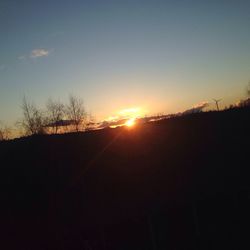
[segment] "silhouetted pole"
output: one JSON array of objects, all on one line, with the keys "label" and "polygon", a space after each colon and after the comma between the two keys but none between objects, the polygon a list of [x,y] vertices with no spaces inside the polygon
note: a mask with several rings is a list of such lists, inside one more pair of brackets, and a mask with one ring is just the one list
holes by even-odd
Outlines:
[{"label": "silhouetted pole", "polygon": [[218,103],[223,99],[212,99],[215,101],[217,109],[217,111],[219,111],[219,107]]}]

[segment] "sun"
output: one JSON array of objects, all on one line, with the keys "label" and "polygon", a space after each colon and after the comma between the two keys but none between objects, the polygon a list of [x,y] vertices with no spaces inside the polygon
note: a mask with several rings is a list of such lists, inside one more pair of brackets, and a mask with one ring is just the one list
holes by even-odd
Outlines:
[{"label": "sun", "polygon": [[126,126],[129,127],[133,127],[135,124],[135,118],[130,118],[132,119],[128,119],[125,123]]},{"label": "sun", "polygon": [[117,111],[115,115],[109,117],[104,120],[108,125],[109,127],[114,128],[124,126],[128,128],[132,128],[138,124],[140,118],[144,116],[146,111],[140,107],[131,107],[133,108],[128,108]]}]

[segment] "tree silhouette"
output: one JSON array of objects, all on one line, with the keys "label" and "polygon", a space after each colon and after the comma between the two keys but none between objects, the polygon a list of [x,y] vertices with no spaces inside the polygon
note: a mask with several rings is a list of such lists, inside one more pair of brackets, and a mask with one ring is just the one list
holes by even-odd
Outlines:
[{"label": "tree silhouette", "polygon": [[47,102],[46,106],[47,108],[48,121],[48,125],[53,128],[53,133],[57,134],[59,126],[60,126],[60,121],[61,123],[65,115],[65,108],[63,104],[58,101],[55,101],[50,98]]},{"label": "tree silhouette", "polygon": [[72,124],[74,127],[75,131],[79,132],[81,125],[84,125],[86,118],[86,113],[84,108],[82,99],[81,99],[78,97],[71,95],[69,97],[69,103],[66,108],[66,111],[68,119],[72,122]]},{"label": "tree silhouette", "polygon": [[246,89],[246,93],[249,98],[250,96],[250,81],[249,81]]},{"label": "tree silhouette", "polygon": [[1,123],[0,124],[0,141],[8,140],[10,137],[11,133],[11,129],[9,127],[5,126]]},{"label": "tree silhouette", "polygon": [[26,135],[41,134],[45,133],[45,129],[46,120],[42,113],[35,105],[35,104],[28,101],[27,101],[26,97],[24,97],[22,102],[22,106],[21,107],[23,111],[23,119],[21,123],[21,125],[23,128]]}]

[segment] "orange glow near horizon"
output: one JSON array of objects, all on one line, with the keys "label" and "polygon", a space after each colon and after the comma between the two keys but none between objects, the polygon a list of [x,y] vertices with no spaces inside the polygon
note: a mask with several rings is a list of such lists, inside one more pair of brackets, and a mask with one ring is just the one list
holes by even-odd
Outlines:
[{"label": "orange glow near horizon", "polygon": [[139,107],[131,107],[133,108],[128,108],[120,110],[121,111],[116,112],[116,115],[110,116],[109,117],[104,120],[106,121],[116,121],[124,119],[135,119],[141,117],[143,117],[145,115],[146,111]]},{"label": "orange glow near horizon", "polygon": [[125,122],[125,124],[128,128],[129,127],[133,127],[135,124],[135,118],[132,118],[128,120]]},{"label": "orange glow near horizon", "polygon": [[119,127],[121,126],[125,126],[129,128],[132,128],[136,123],[136,119],[144,116],[145,114],[145,110],[141,110],[143,109],[139,107],[133,107],[131,108],[123,109],[117,112],[116,113],[116,114],[105,119],[106,122],[110,122],[111,123],[110,127],[113,128]]},{"label": "orange glow near horizon", "polygon": [[122,109],[124,110],[119,111],[119,115],[122,116],[137,116],[141,115],[141,108],[137,107],[133,107],[135,108]]}]

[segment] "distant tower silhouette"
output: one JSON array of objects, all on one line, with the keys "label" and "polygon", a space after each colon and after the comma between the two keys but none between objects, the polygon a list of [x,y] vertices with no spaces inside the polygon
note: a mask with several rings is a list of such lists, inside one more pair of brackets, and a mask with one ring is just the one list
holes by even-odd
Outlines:
[{"label": "distant tower silhouette", "polygon": [[212,99],[215,101],[217,109],[217,111],[219,111],[219,107],[218,103],[223,99]]}]

